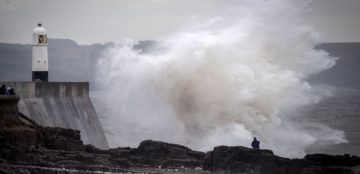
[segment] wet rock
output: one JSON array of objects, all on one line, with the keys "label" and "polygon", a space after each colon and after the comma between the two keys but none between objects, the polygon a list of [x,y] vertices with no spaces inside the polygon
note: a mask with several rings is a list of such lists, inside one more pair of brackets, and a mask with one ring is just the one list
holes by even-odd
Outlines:
[{"label": "wet rock", "polygon": [[13,112],[12,108],[6,107],[8,112],[0,113],[0,173],[19,173],[23,174],[32,173],[96,173],[96,171],[109,172],[128,172],[130,168],[143,169],[140,171],[155,171],[155,173],[161,171],[175,171],[180,169],[188,172],[189,168],[195,169],[195,173],[208,173],[200,169],[203,169],[217,173],[270,174],[347,174],[360,173],[360,161],[359,157],[347,155],[342,155],[334,156],[322,154],[307,155],[304,159],[291,159],[275,156],[271,150],[256,150],[238,146],[238,147],[219,146],[214,148],[214,150],[206,154],[202,152],[194,151],[184,146],[156,141],[148,140],[141,142],[138,148],[122,147],[106,150],[102,150],[90,145],[84,145],[80,138],[80,132],[76,130],[58,128],[44,127],[40,126],[22,114]]},{"label": "wet rock", "polygon": [[131,151],[135,149],[134,148],[126,147],[120,147],[111,149],[107,150],[109,151],[111,155],[115,158],[129,158],[130,154]]},{"label": "wet rock", "polygon": [[289,164],[291,160],[273,155],[273,152],[269,150],[257,150],[243,147],[239,146],[238,147],[218,146],[220,147],[215,147],[213,151],[208,153],[204,163],[204,170],[217,171],[215,172],[224,171],[230,172],[249,173],[266,173],[283,174],[287,173]]},{"label": "wet rock", "polygon": [[110,151],[96,148],[95,146],[89,144],[87,145],[83,145],[85,151],[89,153],[98,154],[106,154],[110,153]]},{"label": "wet rock", "polygon": [[133,150],[129,147],[125,147],[123,148],[121,147],[117,147],[119,148],[109,149],[108,151],[110,155],[110,160],[113,161],[111,162],[120,166],[124,166],[129,167],[130,165],[128,158],[129,160],[130,151]]},{"label": "wet rock", "polygon": [[14,146],[15,147],[22,149],[27,149],[38,144],[37,135],[37,131],[31,128],[23,127],[3,127],[0,131],[0,138],[1,144]]},{"label": "wet rock", "polygon": [[[20,114],[0,114],[0,158],[2,164],[8,164],[20,166],[33,166],[57,169],[74,169],[84,171],[99,171],[110,172],[114,169],[125,169],[129,167],[128,158],[121,158],[115,155],[112,155],[110,151],[102,150],[96,148],[90,145],[83,145],[83,144],[80,138],[80,132],[76,130],[60,128],[42,127],[31,121],[31,120]],[[43,169],[25,167],[21,170],[16,169],[8,166],[1,169],[3,173],[23,173],[23,170],[32,173],[46,170],[42,168]],[[60,172],[52,169],[50,173],[54,172]]]},{"label": "wet rock", "polygon": [[43,173],[50,174],[97,174],[101,173],[98,171],[106,171],[110,173],[128,173],[128,170],[118,169],[112,169],[110,170],[105,168],[101,166],[94,166],[92,169],[94,170],[88,170],[88,168],[84,167],[83,170],[79,169],[74,169],[76,168],[80,168],[82,167],[77,167],[69,169],[63,168],[53,168],[37,166],[14,165],[5,164],[0,164],[0,173],[3,174],[45,174]]},{"label": "wet rock", "polygon": [[236,147],[220,146],[214,148],[214,150],[208,153],[204,162],[204,170],[208,170],[214,172],[240,173],[249,174],[253,173],[260,174],[336,174],[350,174],[355,173],[353,167],[360,165],[359,158],[355,156],[351,157],[347,155],[341,156],[322,155],[322,154],[307,155],[304,159],[291,159],[279,157],[275,155],[269,150],[256,150],[244,147]]},{"label": "wet rock", "polygon": [[202,163],[205,157],[205,153],[192,150],[184,146],[179,145],[175,144],[166,143],[158,141],[147,140],[140,143],[139,147],[131,151],[129,159],[133,165],[144,165],[156,167],[158,166],[169,167],[178,167],[182,166],[190,168],[202,167]]},{"label": "wet rock", "polygon": [[80,136],[80,131],[71,129],[60,128],[56,127],[57,128],[44,127],[46,128],[41,128],[40,131],[42,135],[42,144],[45,148],[62,150],[75,151],[83,150],[86,148],[85,147],[82,142]]},{"label": "wet rock", "polygon": [[305,174],[356,174],[351,168],[339,167],[328,167],[312,166],[313,167],[306,168],[302,170],[302,173]]},{"label": "wet rock", "polygon": [[20,99],[20,97],[16,95],[0,95],[0,113],[3,114],[5,113],[10,114],[17,114],[18,112],[18,108],[17,104]]}]

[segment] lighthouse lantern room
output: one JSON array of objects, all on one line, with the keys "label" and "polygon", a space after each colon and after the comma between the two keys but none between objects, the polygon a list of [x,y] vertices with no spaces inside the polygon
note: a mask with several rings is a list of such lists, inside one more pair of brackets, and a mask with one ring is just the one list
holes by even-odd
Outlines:
[{"label": "lighthouse lantern room", "polygon": [[48,50],[47,33],[45,29],[46,28],[43,28],[41,23],[39,23],[37,27],[34,29],[33,34],[32,55],[32,81],[43,81],[47,82],[48,80]]}]

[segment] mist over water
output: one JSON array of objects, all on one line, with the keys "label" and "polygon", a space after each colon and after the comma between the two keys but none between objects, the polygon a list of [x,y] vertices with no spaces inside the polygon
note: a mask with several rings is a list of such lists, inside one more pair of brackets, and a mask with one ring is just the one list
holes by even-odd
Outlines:
[{"label": "mist over water", "polygon": [[314,49],[315,45],[320,42],[317,33],[307,26],[301,25],[301,16],[307,4],[287,0],[251,1],[239,1],[230,12],[191,26],[187,26],[185,31],[181,31],[160,42],[154,50],[147,53],[132,49],[135,43],[129,39],[107,50],[97,64],[97,79],[96,86],[101,89],[96,95],[98,111],[111,146],[137,146],[141,140],[152,139],[182,144],[198,150],[209,150],[218,145],[236,145],[249,146],[254,136],[261,140],[261,148],[271,149],[278,155],[292,157],[300,157],[305,154],[305,149],[315,143],[332,144],[345,142],[343,132],[331,129],[326,126],[307,122],[298,111],[304,107],[317,103],[323,97],[329,95],[330,91],[324,88],[311,86],[305,79],[310,76],[335,65],[335,58],[329,57],[326,52]]}]

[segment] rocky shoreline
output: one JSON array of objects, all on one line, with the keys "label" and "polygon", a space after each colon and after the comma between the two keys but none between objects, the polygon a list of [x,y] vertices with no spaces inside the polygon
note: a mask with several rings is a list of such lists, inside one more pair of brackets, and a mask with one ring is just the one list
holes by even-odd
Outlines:
[{"label": "rocky shoreline", "polygon": [[84,145],[80,138],[80,131],[60,128],[43,127],[37,124],[19,112],[13,107],[8,107],[0,103],[0,145],[0,174],[5,174],[16,173],[20,174],[37,173],[61,174],[78,173],[220,173],[271,174],[356,174],[360,173],[360,158],[356,156],[344,155],[335,156],[323,154],[316,154],[308,155],[302,159],[292,159],[284,158],[274,155],[271,150],[256,150],[239,146],[234,147],[222,146],[215,147],[212,151],[206,153],[192,150],[184,146],[162,142],[149,140],[145,140],[136,148],[122,147],[106,150],[102,150],[90,145]]}]

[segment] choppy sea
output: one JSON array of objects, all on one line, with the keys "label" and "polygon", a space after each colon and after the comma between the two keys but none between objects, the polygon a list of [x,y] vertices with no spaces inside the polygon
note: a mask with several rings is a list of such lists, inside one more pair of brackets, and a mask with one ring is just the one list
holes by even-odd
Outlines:
[{"label": "choppy sea", "polygon": [[348,154],[360,156],[360,89],[336,89],[331,97],[328,97],[324,99],[317,104],[308,108],[306,112],[306,116],[309,121],[318,122],[326,125],[332,128],[344,131],[345,137],[348,142],[335,145],[315,145],[308,149],[307,148],[307,153],[324,153],[337,155]]}]

